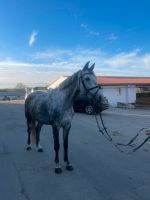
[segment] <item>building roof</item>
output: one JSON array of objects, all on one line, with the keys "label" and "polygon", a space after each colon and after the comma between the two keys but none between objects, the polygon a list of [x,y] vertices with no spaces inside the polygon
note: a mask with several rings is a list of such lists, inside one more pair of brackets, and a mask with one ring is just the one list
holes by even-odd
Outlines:
[{"label": "building roof", "polygon": [[[96,77],[97,79],[97,83],[103,86],[107,86],[120,85],[131,85],[144,86],[149,85],[150,87],[150,77],[126,77],[110,76],[98,76]],[[48,85],[48,89],[57,87],[61,82],[65,80],[68,76],[63,76],[59,77],[59,78]]]},{"label": "building roof", "polygon": [[150,85],[150,77],[122,77],[106,76],[97,76],[97,83],[103,85],[139,85],[137,86],[144,85]]},{"label": "building roof", "polygon": [[67,78],[69,77],[67,76],[60,76],[59,78],[49,84],[47,88],[50,89],[50,88],[53,89],[55,88],[62,82]]}]

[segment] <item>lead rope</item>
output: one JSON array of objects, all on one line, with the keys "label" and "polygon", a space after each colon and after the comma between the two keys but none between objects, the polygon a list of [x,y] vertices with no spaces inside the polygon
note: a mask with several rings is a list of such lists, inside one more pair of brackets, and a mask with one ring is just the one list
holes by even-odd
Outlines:
[{"label": "lead rope", "polygon": [[[136,139],[142,132],[142,131],[146,130],[150,130],[149,129],[145,127],[145,128],[140,129],[136,135],[126,144],[121,143],[117,143],[117,145],[124,146],[131,146],[132,148],[133,144],[133,143]],[[131,151],[134,152],[141,148],[150,138],[150,135],[148,135],[148,137],[140,144]]]},{"label": "lead rope", "polygon": [[107,141],[111,142],[114,147],[120,152],[123,153],[124,151],[120,149],[116,143],[115,144],[112,138],[108,132],[106,126],[105,128],[104,122],[100,111],[99,115],[101,122],[102,128],[101,130],[100,124],[97,117],[95,109],[94,108],[94,113],[95,117],[99,132],[107,139]]},{"label": "lead rope", "polygon": [[[99,113],[100,121],[101,119],[102,130],[100,124],[97,117],[95,109],[94,108],[94,113],[95,117],[99,132],[101,132],[101,133],[107,140],[113,144],[113,145],[119,152],[124,153],[125,153],[123,150],[118,147],[119,146],[127,146],[125,147],[129,146],[132,147],[133,145],[133,143],[143,130],[148,130],[148,128],[144,128],[140,129],[136,135],[126,144],[120,143],[114,143],[113,139],[112,138],[108,132],[106,127],[105,127],[101,112]],[[148,137],[139,145],[133,149],[131,150],[133,151],[126,153],[128,154],[129,154],[133,153],[139,149],[150,139],[150,135],[148,135]]]},{"label": "lead rope", "polygon": [[98,128],[98,129],[102,134],[108,141],[112,141],[112,137],[108,134],[107,129],[104,125],[104,123],[102,119],[102,117],[100,117],[103,130],[102,128],[101,130],[100,124],[97,117],[96,112],[94,113],[96,121]]},{"label": "lead rope", "polygon": [[134,148],[132,152],[134,152],[141,148],[150,138],[150,136],[148,136],[138,147]]}]

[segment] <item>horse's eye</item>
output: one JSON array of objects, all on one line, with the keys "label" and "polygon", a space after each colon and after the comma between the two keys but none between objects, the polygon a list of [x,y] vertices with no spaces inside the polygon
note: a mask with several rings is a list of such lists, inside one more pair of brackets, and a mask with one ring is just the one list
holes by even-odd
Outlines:
[{"label": "horse's eye", "polygon": [[90,78],[88,77],[84,80],[89,81],[90,81]]}]

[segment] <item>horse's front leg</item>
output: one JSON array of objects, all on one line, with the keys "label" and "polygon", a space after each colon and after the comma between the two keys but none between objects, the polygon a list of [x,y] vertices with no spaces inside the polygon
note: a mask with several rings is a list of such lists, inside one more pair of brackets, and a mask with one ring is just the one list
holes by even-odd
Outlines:
[{"label": "horse's front leg", "polygon": [[59,141],[59,131],[57,127],[56,126],[52,126],[53,130],[54,145],[55,155],[55,173],[58,173],[56,174],[62,173],[62,170],[59,164],[59,150],[60,146]]},{"label": "horse's front leg", "polygon": [[63,138],[64,152],[64,161],[66,164],[66,168],[68,171],[72,171],[73,169],[73,167],[70,163],[68,157],[68,139],[69,133],[71,126],[70,124],[63,127]]}]

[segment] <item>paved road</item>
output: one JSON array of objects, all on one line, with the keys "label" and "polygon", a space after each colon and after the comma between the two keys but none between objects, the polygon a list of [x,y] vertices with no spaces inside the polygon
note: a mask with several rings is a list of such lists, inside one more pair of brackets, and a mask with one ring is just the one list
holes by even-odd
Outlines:
[{"label": "paved road", "polygon": [[[55,200],[59,199],[64,200],[75,200],[79,199],[86,200],[149,200],[150,198],[149,190],[150,186],[150,143],[146,144],[140,151],[130,155],[121,153],[116,150],[111,143],[107,142],[99,133],[93,116],[89,116],[84,114],[75,114],[70,135],[70,158],[75,169],[73,172],[66,171],[62,160],[63,173],[59,175],[54,174],[54,158],[52,134],[51,133],[51,127],[47,126],[43,127],[42,132],[41,139],[44,149],[44,153],[39,153],[34,150],[28,153],[25,149],[26,137],[26,125],[24,115],[23,105],[0,104],[0,199],[5,200]],[[141,127],[150,126],[150,117],[146,116],[135,115],[119,114],[115,114],[113,110],[104,112],[104,119],[107,126],[115,141],[128,141]],[[62,144],[61,146],[61,158],[62,156]],[[139,142],[144,138],[141,138],[137,141]],[[129,149],[125,149],[126,153]]]}]

